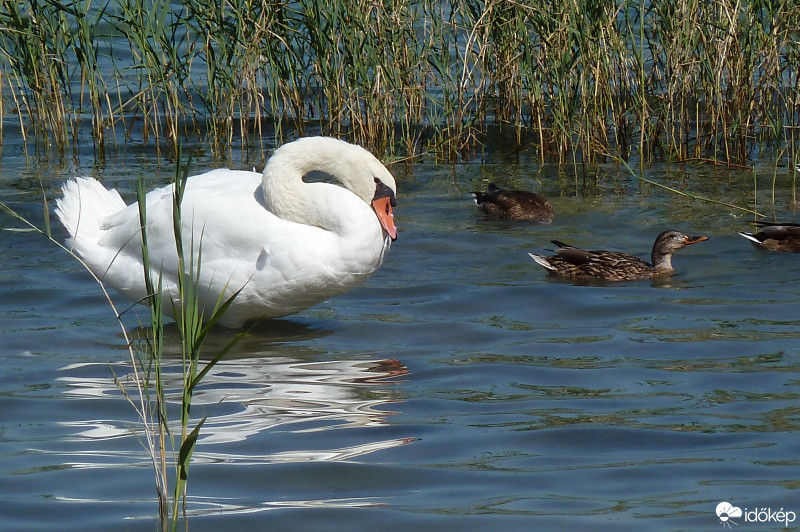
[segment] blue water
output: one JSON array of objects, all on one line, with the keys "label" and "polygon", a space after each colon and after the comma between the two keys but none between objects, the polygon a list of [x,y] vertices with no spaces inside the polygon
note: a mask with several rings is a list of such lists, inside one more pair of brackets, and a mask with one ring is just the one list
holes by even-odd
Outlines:
[{"label": "blue water", "polygon": [[[644,185],[612,165],[587,175],[524,163],[396,167],[400,200],[395,212],[400,234],[384,265],[365,286],[292,317],[259,325],[218,365],[195,396],[193,415],[208,416],[190,469],[187,510],[191,530],[603,530],[717,530],[733,522],[738,530],[779,530],[783,524],[746,521],[747,509],[800,511],[800,439],[800,317],[797,255],[758,252],[734,232],[748,229],[747,214]],[[4,217],[0,252],[0,530],[155,530],[157,510],[153,472],[135,410],[113,382],[113,374],[129,385],[132,368],[122,332],[98,288],[76,262],[42,238]],[[647,258],[654,236],[668,227],[711,238],[676,254],[677,275],[665,283],[638,282],[607,286],[579,286],[549,278],[526,254],[547,251],[553,238],[582,246],[630,251]],[[143,153],[131,153],[100,167],[74,162],[66,165],[5,155],[0,173],[0,199],[41,222],[41,185],[51,199],[66,176],[93,173],[130,196],[140,173],[156,186],[173,176],[171,166]],[[774,206],[768,168],[754,193],[752,173],[699,167],[645,169],[647,177],[728,203],[749,204],[788,220],[790,191],[779,179]],[[468,194],[492,181],[545,192],[557,211],[550,226],[484,221]],[[126,332],[133,335],[149,315],[136,306],[123,314]],[[723,500],[743,509],[743,516],[722,523],[714,509]],[[208,342],[209,352],[226,344],[232,333],[220,328]],[[175,400],[175,364],[166,379]],[[121,311],[129,304],[112,293]]]}]

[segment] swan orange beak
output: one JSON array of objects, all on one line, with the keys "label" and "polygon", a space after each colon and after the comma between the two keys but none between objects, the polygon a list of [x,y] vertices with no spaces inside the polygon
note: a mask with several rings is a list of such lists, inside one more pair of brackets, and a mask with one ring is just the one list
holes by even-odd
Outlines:
[{"label": "swan orange beak", "polygon": [[393,242],[397,237],[397,229],[394,222],[391,201],[390,197],[382,197],[374,200],[373,199],[372,206],[383,228],[390,237]]}]

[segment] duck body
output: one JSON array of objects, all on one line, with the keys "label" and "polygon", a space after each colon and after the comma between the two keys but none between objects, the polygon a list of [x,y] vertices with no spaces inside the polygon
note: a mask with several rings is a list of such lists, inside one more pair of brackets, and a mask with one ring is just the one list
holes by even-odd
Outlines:
[{"label": "duck body", "polygon": [[739,232],[739,234],[753,243],[757,248],[778,251],[800,253],[800,224],[792,223],[776,223],[755,221],[754,224],[759,227],[759,231],[754,234],[743,232]]},{"label": "duck body", "polygon": [[627,281],[649,279],[671,275],[675,272],[671,263],[672,253],[688,245],[706,240],[706,236],[688,236],[677,231],[670,230],[661,233],[655,241],[651,255],[652,264],[635,256],[620,252],[604,250],[583,250],[555,240],[551,242],[559,247],[554,256],[545,256],[529,253],[532,259],[548,270],[551,274],[573,279],[586,278],[610,281]]},{"label": "duck body", "polygon": [[547,199],[532,192],[517,190],[505,190],[499,188],[492,182],[488,187],[486,192],[473,192],[475,202],[488,217],[496,219],[519,221],[531,221],[544,224],[551,223],[554,217],[554,209]]},{"label": "duck body", "polygon": [[[269,160],[263,173],[220,169],[187,178],[181,206],[182,240],[186,268],[196,280],[200,304],[207,317],[220,301],[240,291],[219,322],[234,328],[256,319],[290,315],[360,285],[380,266],[396,234],[391,208],[395,201],[395,182],[390,172],[365,149],[331,138],[309,137],[282,146]],[[127,206],[118,193],[89,178],[78,178],[64,184],[64,196],[57,201],[56,213],[71,235],[67,243],[100,279],[134,301],[143,301],[147,295],[144,282],[139,207],[136,203]],[[178,295],[179,263],[173,227],[174,186],[169,185],[146,194],[147,241],[152,281],[161,280],[163,308],[170,316],[180,303]],[[345,186],[320,182],[304,183],[303,176],[315,171],[330,174]]]}]

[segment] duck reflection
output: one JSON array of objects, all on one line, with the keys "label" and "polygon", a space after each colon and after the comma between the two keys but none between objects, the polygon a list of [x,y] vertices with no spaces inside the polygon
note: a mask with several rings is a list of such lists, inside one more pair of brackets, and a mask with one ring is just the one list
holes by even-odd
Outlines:
[{"label": "duck reflection", "polygon": [[[398,400],[397,379],[407,374],[407,368],[395,359],[329,360],[295,347],[261,343],[262,352],[251,350],[259,343],[256,335],[238,346],[231,358],[224,358],[212,368],[195,390],[192,402],[192,413],[194,418],[206,417],[193,461],[224,461],[245,462],[339,460],[409,443],[409,438],[365,442],[361,436],[344,448],[277,452],[270,455],[236,455],[234,447],[219,447],[219,445],[258,439],[260,434],[281,427],[281,433],[310,432],[385,425],[392,412],[381,407]],[[107,364],[76,364],[61,369],[66,375],[58,379],[64,386],[64,394],[71,399],[122,399],[122,394],[110,375]],[[103,440],[131,437],[131,429],[124,421],[93,419],[64,423],[72,429],[79,429],[71,436],[77,440]],[[182,390],[181,365],[179,360],[164,358],[162,377],[171,421],[179,419],[179,406]],[[135,394],[134,373],[128,362],[113,365],[115,374],[129,394]],[[99,401],[95,408],[85,401],[85,408],[97,413],[108,411]],[[284,354],[299,351],[304,355],[291,357]],[[73,464],[79,466],[96,467],[100,464]]]}]

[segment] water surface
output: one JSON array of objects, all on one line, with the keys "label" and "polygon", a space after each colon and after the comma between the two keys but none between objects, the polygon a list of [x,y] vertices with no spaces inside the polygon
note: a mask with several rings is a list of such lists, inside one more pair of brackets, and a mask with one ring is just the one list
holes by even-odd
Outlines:
[{"label": "water surface", "polygon": [[[259,325],[218,366],[196,395],[194,414],[208,417],[189,473],[190,529],[381,530],[720,529],[714,509],[723,500],[745,509],[800,510],[798,499],[800,321],[796,255],[757,252],[734,231],[748,230],[746,214],[645,185],[611,165],[586,174],[522,163],[396,167],[400,197],[395,216],[401,233],[385,263],[366,285],[292,317]],[[125,382],[131,368],[120,329],[92,278],[64,253],[36,234],[8,230],[20,226],[5,219],[0,242],[0,523],[2,530],[154,530],[157,510],[152,469],[141,443],[135,411],[112,381],[112,370]],[[675,256],[678,274],[668,281],[580,286],[550,278],[526,254],[552,249],[551,238],[582,246],[630,251],[647,258],[655,235],[669,227],[711,237]],[[169,180],[174,170],[151,156],[131,152],[103,166],[61,165],[5,154],[0,172],[0,198],[41,221],[41,183],[50,198],[68,175],[92,173],[130,196],[140,173],[155,186]],[[557,214],[553,224],[544,226],[484,221],[468,193],[491,182],[541,191],[550,197]],[[646,176],[722,201],[742,204],[754,201],[753,175],[699,166],[647,168]],[[788,219],[790,191],[778,182],[776,206],[770,206],[772,173],[766,173],[756,192],[759,207]],[[136,306],[124,314],[126,330],[133,332],[148,314]],[[756,525],[739,518],[742,529],[780,530],[776,522]],[[220,328],[208,348],[226,344],[232,333]]]}]

